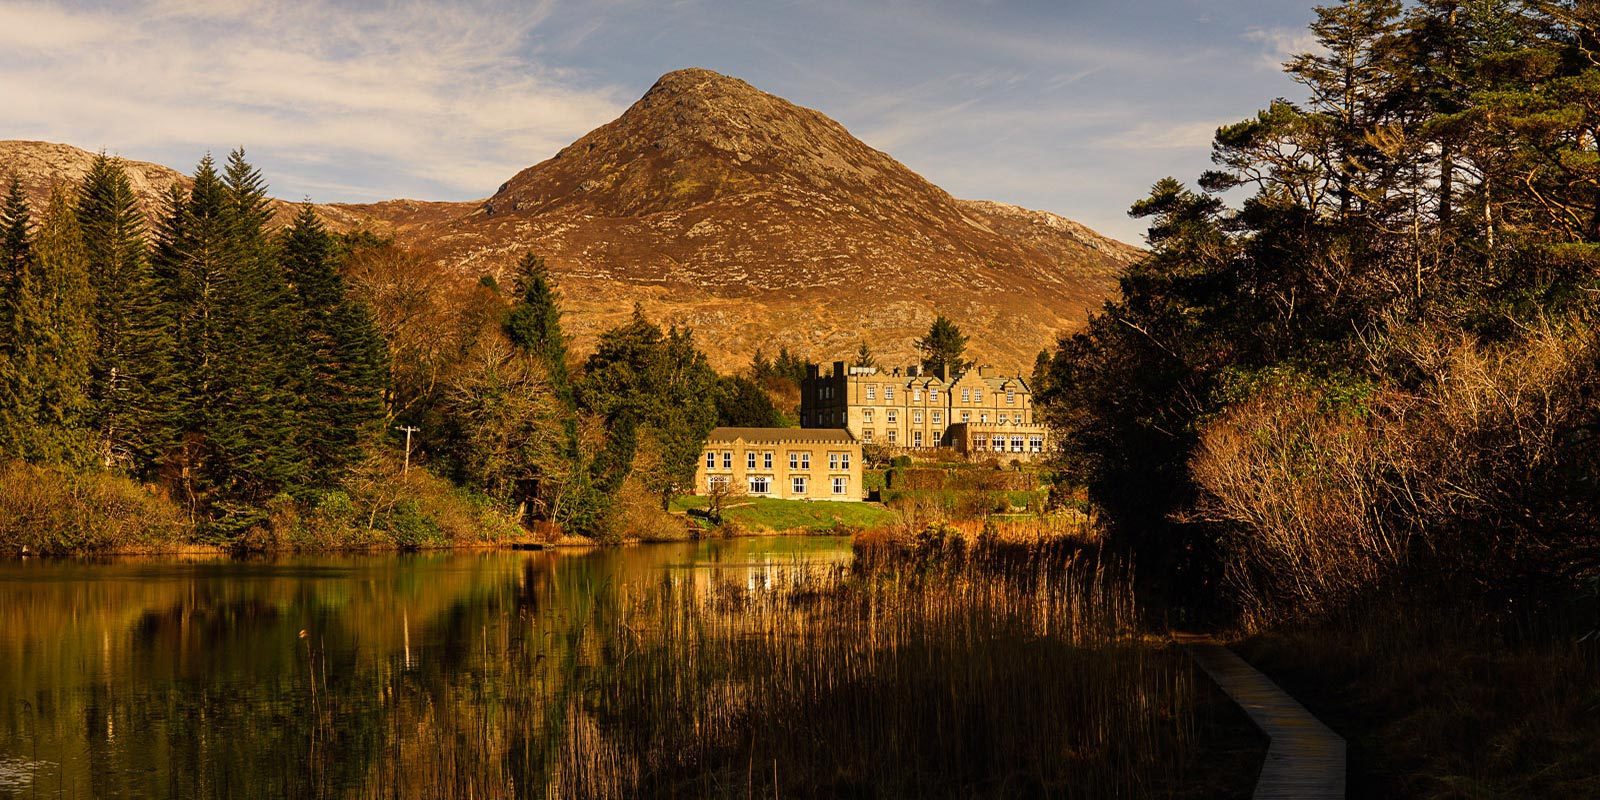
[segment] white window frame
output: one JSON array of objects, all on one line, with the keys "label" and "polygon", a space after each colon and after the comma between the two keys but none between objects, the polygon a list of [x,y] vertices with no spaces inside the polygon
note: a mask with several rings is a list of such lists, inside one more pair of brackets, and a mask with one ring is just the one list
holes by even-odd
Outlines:
[{"label": "white window frame", "polygon": [[707,477],[707,492],[715,492],[719,486],[724,487],[728,484],[729,476],[725,475],[711,475]]},{"label": "white window frame", "polygon": [[722,456],[722,468],[726,470],[731,470],[733,462],[733,452],[731,451],[723,451]]},{"label": "white window frame", "polygon": [[771,476],[750,476],[747,480],[747,485],[751,494],[763,495],[771,493]]},{"label": "white window frame", "polygon": [[897,423],[897,409],[887,409],[887,422],[891,424]]},{"label": "white window frame", "polygon": [[708,470],[716,468],[717,460],[717,453],[714,451],[705,451],[705,466]]},{"label": "white window frame", "polygon": [[923,447],[923,433],[920,429],[913,432],[913,447],[919,449]]},{"label": "white window frame", "polygon": [[866,387],[866,400],[876,400],[876,384],[868,384]]},{"label": "white window frame", "polygon": [[833,495],[845,495],[848,491],[849,478],[841,476],[836,476],[831,479]]},{"label": "white window frame", "polygon": [[887,442],[892,445],[897,444],[897,429],[892,428],[887,430]]},{"label": "white window frame", "polygon": [[840,469],[839,464],[839,453],[835,452],[831,452],[828,454],[829,468],[830,471],[836,471]]},{"label": "white window frame", "polygon": [[851,467],[851,455],[848,451],[840,454],[840,468],[844,470],[849,470]]},{"label": "white window frame", "polygon": [[763,452],[763,461],[764,469],[770,470],[773,468],[774,458],[774,453],[770,451]]},{"label": "white window frame", "polygon": [[806,476],[797,475],[791,477],[791,493],[797,495],[803,495],[807,494],[807,482],[808,480]]},{"label": "white window frame", "polygon": [[747,451],[746,468],[750,470],[756,469],[757,464],[757,455],[755,451]]},{"label": "white window frame", "polygon": [[932,413],[932,423],[935,425],[941,425],[943,421],[943,415],[941,410],[934,410]]},{"label": "white window frame", "polygon": [[887,401],[892,401],[894,398],[894,387],[891,385],[885,387],[884,398]]},{"label": "white window frame", "polygon": [[913,418],[912,420],[913,424],[922,424],[923,420],[923,413],[921,409],[915,409],[913,412]]}]

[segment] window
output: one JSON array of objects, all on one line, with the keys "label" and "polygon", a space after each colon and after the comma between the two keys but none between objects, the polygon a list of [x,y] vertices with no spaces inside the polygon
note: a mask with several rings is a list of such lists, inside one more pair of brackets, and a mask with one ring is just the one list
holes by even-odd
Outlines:
[{"label": "window", "polygon": [[961,414],[961,422],[966,423],[970,422],[971,416],[970,412],[963,411]]},{"label": "window", "polygon": [[939,391],[937,387],[934,387],[929,389],[929,398],[930,402],[938,402],[939,398]]},{"label": "window", "polygon": [[876,390],[877,388],[875,384],[869,384],[866,386],[865,393],[866,399],[870,401],[876,399]]},{"label": "window", "polygon": [[884,400],[894,400],[894,386],[886,386],[884,392]]},{"label": "window", "polygon": [[897,409],[888,409],[886,413],[887,422],[891,424],[897,423]]},{"label": "window", "polygon": [[752,470],[756,468],[757,462],[757,454],[753,451],[747,451],[746,468]]},{"label": "window", "polygon": [[988,424],[989,420],[989,415],[986,413],[980,413],[980,424]]},{"label": "window", "polygon": [[863,409],[863,421],[869,423],[873,421],[874,413],[872,409]]},{"label": "window", "polygon": [[983,400],[982,391],[981,389],[973,389],[973,403],[982,403]]},{"label": "window", "polygon": [[936,446],[943,441],[943,430],[934,430],[932,436],[932,440]]},{"label": "window", "polygon": [[722,468],[732,470],[733,456],[732,451],[724,451],[722,454]]},{"label": "window", "polygon": [[1043,451],[1043,435],[1031,435],[1028,440],[1028,449],[1030,453],[1039,453]]},{"label": "window", "polygon": [[1004,413],[998,414],[998,424],[1003,425],[1007,424],[1008,420],[1008,415]]},{"label": "window", "polygon": [[706,469],[716,469],[716,453],[708,450],[705,454],[705,465]]},{"label": "window", "polygon": [[942,424],[943,418],[942,411],[938,410],[934,410],[932,413],[932,423],[936,425]]},{"label": "window", "polygon": [[918,448],[923,448],[923,432],[919,430],[913,432],[913,447]]},{"label": "window", "polygon": [[832,491],[834,495],[845,495],[848,490],[848,478],[844,477],[834,477],[832,480]]},{"label": "window", "polygon": [[1008,405],[1014,405],[1015,401],[1015,392],[1011,390],[1006,391],[1006,401]]},{"label": "window", "polygon": [[1011,452],[1019,453],[1024,451],[1024,437],[1019,435],[1011,436]]},{"label": "window", "polygon": [[870,443],[874,440],[874,429],[868,428],[863,430],[863,441]]},{"label": "window", "polygon": [[917,388],[913,390],[913,402],[920,402],[922,399],[922,392],[921,388]]},{"label": "window", "polygon": [[830,452],[828,455],[829,465],[829,471],[836,471],[840,469],[839,462],[839,453]]},{"label": "window", "polygon": [[1006,436],[999,434],[995,434],[992,439],[992,448],[993,452],[1004,452],[1005,448]]},{"label": "window", "polygon": [[974,434],[972,438],[972,450],[979,451],[987,450],[988,446],[988,435],[979,433],[981,434]]},{"label": "window", "polygon": [[795,476],[791,478],[792,493],[798,495],[802,495],[806,493],[807,489],[807,478],[803,476]]},{"label": "window", "polygon": [[774,453],[769,451],[764,453],[763,454],[763,468],[769,470],[773,468],[774,458]]},{"label": "window", "polygon": [[707,476],[707,488],[708,492],[714,493],[726,487],[728,483],[728,477],[723,475]]},{"label": "window", "polygon": [[849,470],[851,461],[850,453],[846,452],[840,454],[840,468],[844,470]]},{"label": "window", "polygon": [[789,469],[794,470],[799,468],[799,453],[795,452],[789,452]]},{"label": "window", "polygon": [[897,443],[897,429],[889,429],[887,432],[887,439],[888,443],[893,444]]},{"label": "window", "polygon": [[761,495],[769,494],[771,490],[771,478],[766,476],[760,476],[758,477],[750,477],[748,480],[749,493]]},{"label": "window", "polygon": [[964,403],[970,402],[971,398],[970,396],[971,394],[970,389],[962,389],[961,401]]},{"label": "window", "polygon": [[913,411],[913,424],[921,424],[923,421],[923,414],[922,410],[918,409]]}]

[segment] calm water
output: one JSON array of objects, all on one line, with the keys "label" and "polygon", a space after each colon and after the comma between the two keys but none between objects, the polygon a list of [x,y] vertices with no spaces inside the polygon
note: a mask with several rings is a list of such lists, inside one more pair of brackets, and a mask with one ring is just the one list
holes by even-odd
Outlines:
[{"label": "calm water", "polygon": [[838,565],[850,560],[848,538],[809,537],[643,546],[581,553],[498,552],[299,558],[253,561],[0,562],[0,797],[306,796],[365,784],[376,756],[429,745],[427,727],[396,720],[395,707],[471,690],[490,708],[499,665],[605,658],[605,654],[574,654],[582,626],[624,624],[621,599],[664,582],[712,586],[722,582],[759,583],[811,565]]}]

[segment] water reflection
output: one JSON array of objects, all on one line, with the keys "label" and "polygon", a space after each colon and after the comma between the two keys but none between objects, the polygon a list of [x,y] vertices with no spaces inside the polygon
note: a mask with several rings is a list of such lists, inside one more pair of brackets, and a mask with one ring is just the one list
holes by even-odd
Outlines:
[{"label": "water reflection", "polygon": [[586,652],[585,626],[626,624],[624,600],[663,580],[709,589],[720,580],[761,586],[802,565],[842,564],[849,560],[848,540],[835,538],[774,538],[626,548],[582,553],[492,552],[212,561],[25,562],[0,564],[0,795],[124,797],[174,796],[305,797],[369,785],[375,757],[429,744],[426,728],[403,723],[396,707],[466,695],[491,705],[506,674],[554,680],[617,654]]}]

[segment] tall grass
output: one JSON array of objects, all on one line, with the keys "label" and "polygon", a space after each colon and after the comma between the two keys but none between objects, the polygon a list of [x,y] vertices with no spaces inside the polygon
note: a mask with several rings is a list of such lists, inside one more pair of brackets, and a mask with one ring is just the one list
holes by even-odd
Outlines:
[{"label": "tall grass", "polygon": [[[756,570],[736,580],[714,580],[695,573],[669,573],[654,585],[595,592],[589,609],[564,619],[534,616],[493,643],[504,655],[486,660],[481,671],[441,685],[419,687],[395,674],[384,691],[390,705],[385,740],[353,794],[364,797],[836,797],[1167,796],[1177,788],[1196,753],[1191,670],[1176,655],[1142,640],[1127,576],[1082,556],[998,573],[979,551],[963,558],[879,559],[853,569],[787,568]],[[335,740],[341,709],[324,704],[323,739]],[[343,795],[347,787],[320,785],[318,794]],[[326,769],[313,752],[310,773]]]}]

